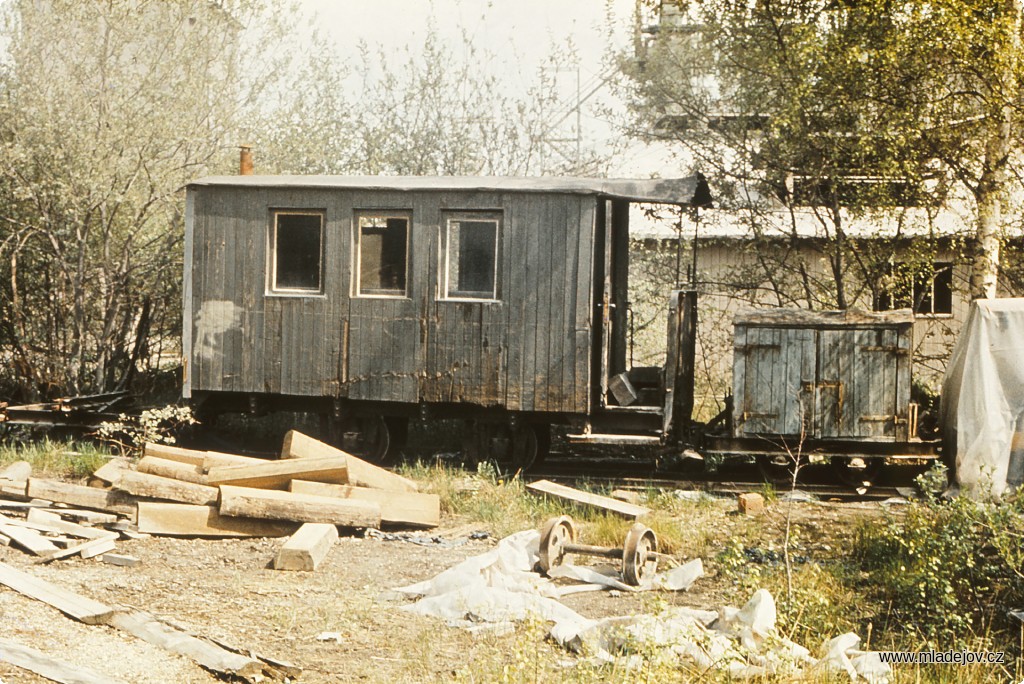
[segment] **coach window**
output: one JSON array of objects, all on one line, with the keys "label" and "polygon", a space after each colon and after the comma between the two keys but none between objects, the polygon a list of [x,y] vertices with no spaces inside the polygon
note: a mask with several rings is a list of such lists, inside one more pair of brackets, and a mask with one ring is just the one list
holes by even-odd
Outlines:
[{"label": "coach window", "polygon": [[319,211],[274,211],[269,244],[271,255],[269,272],[270,292],[285,294],[318,294],[322,292],[323,233],[324,213]]},{"label": "coach window", "polygon": [[459,213],[448,217],[444,243],[444,292],[447,299],[486,299],[493,300],[498,298],[497,271],[501,224],[501,216],[494,213]]},{"label": "coach window", "polygon": [[407,293],[408,247],[410,215],[395,213],[362,213],[357,215],[357,229],[355,235],[356,247],[352,253],[356,255],[354,273],[355,295],[360,296],[405,297]]}]

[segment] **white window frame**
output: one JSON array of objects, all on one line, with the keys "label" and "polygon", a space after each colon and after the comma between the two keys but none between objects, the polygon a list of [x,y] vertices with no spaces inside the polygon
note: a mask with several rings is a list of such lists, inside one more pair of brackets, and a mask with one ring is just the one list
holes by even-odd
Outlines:
[{"label": "white window frame", "polygon": [[[503,226],[503,215],[501,211],[491,210],[461,210],[450,212],[445,214],[440,241],[442,248],[440,255],[440,286],[439,299],[445,301],[468,302],[500,302],[500,290],[501,284],[499,280]],[[493,289],[489,296],[449,295],[449,283],[451,253],[450,246],[451,231],[452,223],[461,221],[484,222],[495,222],[495,234],[493,274]]]},{"label": "white window frame", "polygon": [[[272,209],[270,225],[268,232],[267,258],[267,279],[266,296],[313,297],[320,297],[325,296],[324,270],[326,210],[321,209]],[[283,215],[316,216],[320,218],[320,234],[319,239],[320,253],[318,263],[318,288],[277,287],[277,242],[279,217]]]},{"label": "white window frame", "polygon": [[[413,223],[412,210],[377,210],[367,209],[354,211],[352,246],[352,273],[351,296],[358,298],[397,299],[408,299],[410,290],[411,268],[411,239]],[[361,218],[384,219],[405,219],[407,223],[406,232],[405,257],[405,285],[403,291],[372,293],[362,292],[360,288],[361,278],[361,259],[362,255],[361,242],[362,233]]]}]

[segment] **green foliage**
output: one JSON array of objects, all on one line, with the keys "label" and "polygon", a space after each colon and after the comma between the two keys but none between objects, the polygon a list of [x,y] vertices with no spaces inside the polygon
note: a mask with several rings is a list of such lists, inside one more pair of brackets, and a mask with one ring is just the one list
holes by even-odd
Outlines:
[{"label": "green foliage", "polygon": [[1024,553],[1019,546],[1024,533],[1024,499],[1015,495],[998,505],[980,504],[964,498],[910,505],[902,517],[889,516],[879,523],[862,523],[857,531],[853,554],[872,578],[868,589],[889,607],[890,615],[878,616],[896,624],[912,625],[935,643],[948,645],[975,633],[986,633],[990,627],[1001,625],[1006,611],[1024,605]]},{"label": "green foliage", "polygon": [[135,416],[120,414],[117,421],[101,423],[97,431],[97,438],[118,448],[122,453],[129,452],[140,453],[145,443],[172,444],[176,441],[174,435],[183,428],[198,423],[189,406],[178,406],[171,405],[160,408],[148,409]]},{"label": "green foliage", "polygon": [[80,478],[88,476],[110,458],[110,453],[91,443],[66,441],[53,441],[47,438],[43,440],[21,445],[17,444],[0,446],[0,470],[8,464],[17,461],[27,461],[32,466],[33,476],[42,476]]}]

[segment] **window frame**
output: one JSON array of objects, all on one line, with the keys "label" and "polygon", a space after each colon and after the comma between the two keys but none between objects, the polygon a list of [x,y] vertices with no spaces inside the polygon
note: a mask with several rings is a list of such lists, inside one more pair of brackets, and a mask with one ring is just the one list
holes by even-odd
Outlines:
[{"label": "window frame", "polygon": [[[501,302],[501,285],[500,281],[504,211],[495,209],[468,209],[446,211],[443,215],[443,222],[440,227],[439,273],[440,277],[438,301],[485,303]],[[493,287],[490,296],[473,296],[460,293],[455,295],[449,295],[451,253],[450,244],[452,222],[460,221],[479,222],[495,222],[493,277]]]},{"label": "window frame", "polygon": [[[326,296],[325,282],[326,228],[326,209],[318,208],[271,208],[270,214],[269,228],[267,232],[267,266],[265,295],[281,297],[308,297],[313,298]],[[320,220],[319,253],[317,281],[319,286],[315,289],[309,288],[278,287],[277,282],[278,259],[277,242],[280,215],[318,216]]]},{"label": "window frame", "polygon": [[[913,280],[910,284],[910,299],[905,306],[897,306],[905,303],[894,295],[893,290],[884,290],[875,297],[871,307],[875,311],[889,311],[901,308],[910,308],[916,317],[929,318],[952,318],[955,305],[955,289],[953,285],[953,274],[955,263],[951,261],[932,261],[929,272],[912,274]],[[940,274],[944,274],[948,284],[949,311],[936,311],[936,282]],[[890,273],[896,272],[897,268],[907,264],[899,262],[890,264]],[[918,310],[919,294],[921,305],[928,301],[929,305],[929,310]],[[885,307],[881,304],[887,301],[889,306]],[[930,291],[924,292],[926,286]]]},{"label": "window frame", "polygon": [[[411,244],[413,225],[413,213],[411,209],[357,209],[353,211],[352,236],[351,297],[363,299],[410,299],[411,293],[412,255]],[[399,294],[399,290],[373,293],[361,291],[362,240],[361,218],[388,219],[406,219],[405,258],[405,279],[404,290]]]}]

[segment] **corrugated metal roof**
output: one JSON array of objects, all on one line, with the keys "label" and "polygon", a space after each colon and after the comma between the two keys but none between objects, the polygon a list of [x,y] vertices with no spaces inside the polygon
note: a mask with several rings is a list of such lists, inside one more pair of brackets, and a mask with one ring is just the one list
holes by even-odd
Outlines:
[{"label": "corrugated metal roof", "polygon": [[266,188],[326,188],[393,191],[466,191],[582,194],[606,196],[634,201],[683,205],[710,206],[712,200],[707,181],[701,175],[672,179],[607,179],[568,177],[408,176],[249,175],[239,176],[210,176],[191,182],[188,187],[216,186]]}]

